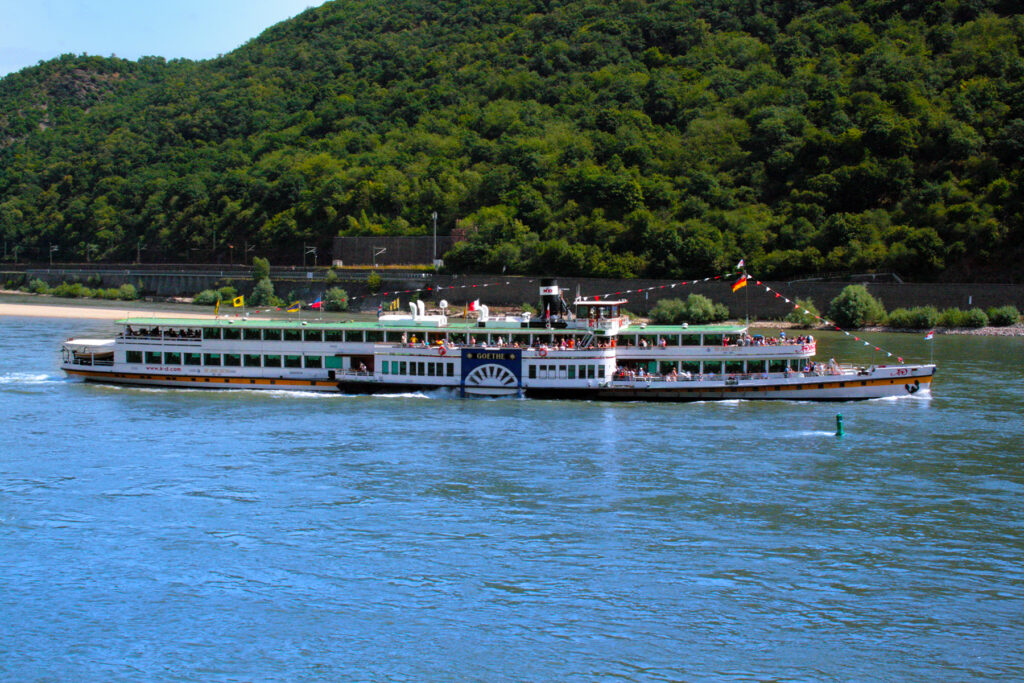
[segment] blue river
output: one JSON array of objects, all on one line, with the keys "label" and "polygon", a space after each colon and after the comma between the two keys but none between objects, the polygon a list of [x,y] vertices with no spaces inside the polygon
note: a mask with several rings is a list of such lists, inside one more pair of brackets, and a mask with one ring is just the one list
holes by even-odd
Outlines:
[{"label": "blue river", "polygon": [[[938,336],[933,351],[920,335],[867,335],[872,342],[919,362],[933,355],[939,366],[933,396],[834,404],[733,402],[676,405],[514,400],[462,400],[441,394],[388,397],[117,388],[64,379],[57,366],[62,338],[109,334],[109,322],[0,317],[0,679],[13,681],[658,680],[952,680],[1024,678],[1024,355],[1020,338]],[[849,337],[823,334],[820,357],[867,362],[884,360]],[[835,437],[836,413],[843,414],[847,435]]]}]

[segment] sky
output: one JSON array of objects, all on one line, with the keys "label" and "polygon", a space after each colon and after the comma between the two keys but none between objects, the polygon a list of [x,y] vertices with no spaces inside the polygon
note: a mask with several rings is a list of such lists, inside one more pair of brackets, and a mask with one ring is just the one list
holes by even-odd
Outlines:
[{"label": "sky", "polygon": [[0,77],[65,53],[120,57],[136,61],[141,56],[159,56],[167,58],[207,59],[230,52],[273,25],[313,7],[323,4],[324,0],[15,0],[5,4],[0,21]]}]

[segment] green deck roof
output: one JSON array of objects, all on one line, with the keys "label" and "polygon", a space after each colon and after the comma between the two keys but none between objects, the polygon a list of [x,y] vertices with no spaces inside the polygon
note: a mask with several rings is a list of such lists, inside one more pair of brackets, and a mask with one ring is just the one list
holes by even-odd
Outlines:
[{"label": "green deck roof", "polygon": [[[529,331],[540,334],[561,332],[557,329],[515,327],[511,324],[507,327],[480,327],[474,322],[450,322],[444,327],[412,320],[384,325],[373,320],[334,322],[318,320],[261,319],[243,318],[134,318],[130,317],[116,321],[120,323],[140,327],[164,326],[200,328],[207,327],[271,328],[284,329],[300,329],[304,328],[349,330],[362,329],[397,330],[412,329],[431,331],[472,331],[478,333],[502,333],[514,331]],[[747,327],[739,324],[719,324],[715,325],[692,325],[684,328],[678,325],[647,325],[643,327],[633,325],[619,332],[621,334],[667,335],[672,334],[735,334],[743,331]],[[570,329],[565,332],[585,333],[584,329]]]}]

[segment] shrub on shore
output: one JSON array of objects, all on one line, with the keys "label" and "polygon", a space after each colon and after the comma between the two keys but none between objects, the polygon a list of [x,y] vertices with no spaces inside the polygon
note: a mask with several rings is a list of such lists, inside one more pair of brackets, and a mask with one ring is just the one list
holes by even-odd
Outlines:
[{"label": "shrub on shore", "polygon": [[1020,313],[1016,307],[1011,305],[989,308],[987,312],[990,325],[1001,327],[1009,326],[1017,324],[1020,319]]},{"label": "shrub on shore", "polygon": [[893,328],[912,329],[918,330],[934,328],[938,323],[940,314],[934,306],[925,306],[908,309],[904,308],[895,309],[888,314],[888,325]]},{"label": "shrub on shore", "polygon": [[678,324],[682,323],[695,324],[704,324],[726,320],[729,316],[729,308],[723,304],[717,304],[701,294],[690,294],[685,301],[678,299],[662,299],[651,309],[649,316],[652,322],[659,324]]},{"label": "shrub on shore", "polygon": [[222,299],[219,292],[215,290],[205,289],[193,296],[193,305],[208,306],[212,306]]},{"label": "shrub on shore", "polygon": [[979,328],[988,325],[988,316],[981,308],[973,308],[967,311],[957,308],[943,310],[939,317],[938,325],[942,327],[953,328]]},{"label": "shrub on shore", "polygon": [[347,292],[341,288],[335,287],[327,290],[323,298],[324,305],[327,310],[336,311],[342,311],[347,310],[349,302]]},{"label": "shrub on shore", "polygon": [[785,321],[793,324],[798,327],[805,328],[810,328],[815,326],[818,322],[819,312],[812,300],[808,299],[796,299],[795,304],[801,308],[796,308],[785,317]]},{"label": "shrub on shore", "polygon": [[840,327],[851,329],[861,328],[870,325],[880,325],[886,322],[886,312],[882,303],[870,294],[864,285],[849,285],[830,303],[829,316]]}]

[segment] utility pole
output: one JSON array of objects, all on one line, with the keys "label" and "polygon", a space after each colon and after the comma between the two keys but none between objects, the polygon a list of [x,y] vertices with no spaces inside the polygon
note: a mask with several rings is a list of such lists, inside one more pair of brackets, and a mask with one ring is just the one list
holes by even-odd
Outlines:
[{"label": "utility pole", "polygon": [[437,246],[436,237],[438,212],[434,211],[432,212],[433,228],[433,249],[432,262],[436,267],[437,255]]}]

